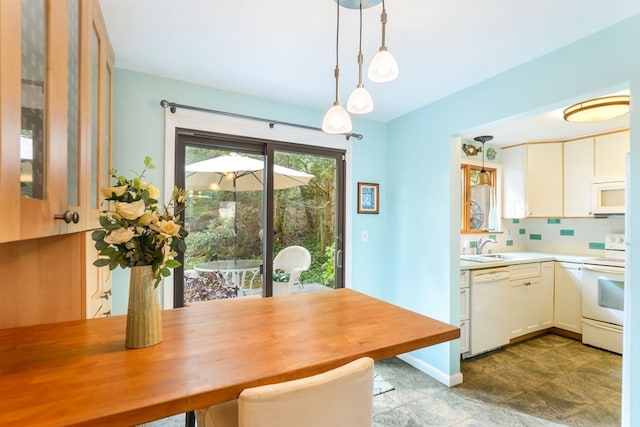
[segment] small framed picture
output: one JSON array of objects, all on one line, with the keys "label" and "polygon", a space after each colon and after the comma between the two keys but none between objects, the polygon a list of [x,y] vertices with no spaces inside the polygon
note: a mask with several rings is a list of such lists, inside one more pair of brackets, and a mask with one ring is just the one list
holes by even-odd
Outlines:
[{"label": "small framed picture", "polygon": [[379,214],[379,184],[375,183],[368,183],[358,182],[358,213],[371,214]]}]

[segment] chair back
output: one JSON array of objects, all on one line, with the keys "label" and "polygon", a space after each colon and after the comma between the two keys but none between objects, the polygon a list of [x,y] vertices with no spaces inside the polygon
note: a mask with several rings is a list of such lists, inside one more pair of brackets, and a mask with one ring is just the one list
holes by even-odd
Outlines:
[{"label": "chair back", "polygon": [[332,370],[306,378],[280,383],[251,388],[242,391],[238,400],[238,411],[239,427],[371,427],[373,411],[373,388],[374,364],[372,358],[364,357]]},{"label": "chair back", "polygon": [[294,268],[299,269],[302,271],[306,271],[310,267],[311,261],[311,256],[308,250],[301,246],[290,246],[281,250],[275,257],[273,262],[274,268],[274,272],[277,270],[282,270],[286,273],[291,273]]}]

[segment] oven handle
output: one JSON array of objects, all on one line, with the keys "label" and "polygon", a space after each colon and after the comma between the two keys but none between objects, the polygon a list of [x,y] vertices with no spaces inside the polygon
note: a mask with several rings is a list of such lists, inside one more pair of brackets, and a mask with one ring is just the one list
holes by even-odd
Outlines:
[{"label": "oven handle", "polygon": [[624,267],[609,267],[609,268],[601,266],[583,264],[583,268],[596,272],[606,273],[617,274],[624,274]]}]

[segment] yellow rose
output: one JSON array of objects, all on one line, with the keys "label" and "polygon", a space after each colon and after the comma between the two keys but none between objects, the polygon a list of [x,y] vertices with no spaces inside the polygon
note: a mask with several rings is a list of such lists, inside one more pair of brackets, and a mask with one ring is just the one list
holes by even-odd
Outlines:
[{"label": "yellow rose", "polygon": [[118,197],[122,196],[126,191],[128,187],[126,184],[122,186],[108,187],[104,187],[100,189],[105,198],[109,199],[113,198],[113,194],[115,193],[115,196]]},{"label": "yellow rose", "polygon": [[162,220],[154,224],[157,228],[159,233],[167,237],[174,236],[178,236],[178,233],[181,227],[178,223],[177,225],[173,220],[166,221]]},{"label": "yellow rose", "polygon": [[119,244],[127,242],[134,237],[134,231],[130,228],[120,228],[110,232],[104,239],[104,242],[110,244]]},{"label": "yellow rose", "polygon": [[159,189],[154,186],[150,184],[144,183],[140,183],[140,188],[143,190],[147,190],[149,194],[149,197],[155,200],[158,200],[160,196],[160,192]]},{"label": "yellow rose", "polygon": [[152,211],[144,213],[139,219],[138,222],[145,226],[149,226],[151,223],[155,222],[158,218],[158,217],[156,212],[150,212]]},{"label": "yellow rose", "polygon": [[115,207],[116,213],[126,219],[130,220],[134,220],[142,216],[145,212],[145,207],[144,200],[139,200],[134,202],[129,203],[123,202],[116,202]]}]

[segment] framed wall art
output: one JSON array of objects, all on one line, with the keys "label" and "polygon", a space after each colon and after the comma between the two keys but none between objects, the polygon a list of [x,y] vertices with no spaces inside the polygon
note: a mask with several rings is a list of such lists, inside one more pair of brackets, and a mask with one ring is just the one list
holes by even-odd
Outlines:
[{"label": "framed wall art", "polygon": [[379,214],[379,184],[375,183],[368,183],[358,182],[358,208],[357,212],[365,214]]}]

